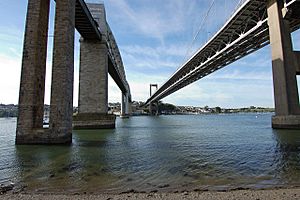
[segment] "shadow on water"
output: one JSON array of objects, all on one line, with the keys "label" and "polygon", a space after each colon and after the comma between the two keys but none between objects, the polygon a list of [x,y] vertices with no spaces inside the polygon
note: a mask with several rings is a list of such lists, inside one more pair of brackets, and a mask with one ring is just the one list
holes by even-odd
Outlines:
[{"label": "shadow on water", "polygon": [[26,187],[26,191],[43,192],[74,192],[93,191],[99,188],[106,188],[114,178],[107,173],[104,153],[103,149],[105,148],[107,139],[112,132],[111,131],[95,130],[85,130],[81,131],[74,131],[73,138],[73,144],[69,146],[52,146],[30,145],[15,146],[16,164],[18,167],[18,173],[16,182],[20,183],[21,187]]},{"label": "shadow on water", "polygon": [[280,178],[287,183],[292,184],[294,183],[299,185],[300,173],[300,131],[298,130],[273,130],[274,136],[277,143],[276,145],[275,152],[275,158],[274,163],[276,163],[276,167],[277,173],[279,177]]}]

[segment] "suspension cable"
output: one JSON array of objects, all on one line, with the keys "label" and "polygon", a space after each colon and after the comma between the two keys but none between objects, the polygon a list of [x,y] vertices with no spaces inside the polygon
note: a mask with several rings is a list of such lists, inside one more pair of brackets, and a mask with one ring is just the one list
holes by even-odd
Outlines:
[{"label": "suspension cable", "polygon": [[187,51],[184,58],[184,62],[187,59],[188,55],[190,52],[195,43],[195,42],[203,28],[205,23],[206,22],[210,12],[212,8],[215,3],[216,0],[212,0],[212,4],[211,2],[209,9],[207,10],[206,14],[201,23],[200,26],[199,30],[197,32],[193,38],[192,42],[191,43],[187,49]]}]

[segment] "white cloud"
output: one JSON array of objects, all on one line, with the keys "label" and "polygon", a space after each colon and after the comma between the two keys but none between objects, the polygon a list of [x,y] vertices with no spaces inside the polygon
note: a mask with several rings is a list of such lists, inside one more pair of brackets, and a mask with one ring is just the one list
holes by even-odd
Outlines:
[{"label": "white cloud", "polygon": [[182,44],[179,43],[175,44],[169,44],[168,46],[164,45],[154,46],[156,47],[143,45],[136,45],[120,46],[122,52],[124,52],[128,54],[132,54],[140,56],[146,56],[156,58],[158,58],[162,56],[178,56],[182,57],[186,55],[187,44]]},{"label": "white cloud", "polygon": [[193,8],[193,1],[189,1],[189,3],[186,3],[180,0],[174,0],[162,3],[150,1],[144,1],[143,4],[139,4],[139,8],[133,8],[127,1],[123,0],[109,0],[115,11],[109,14],[110,18],[115,17],[119,23],[127,27],[126,32],[133,31],[134,33],[146,35],[148,37],[156,38],[163,42],[164,38],[168,35],[184,31],[186,22],[187,16],[190,12],[190,9]]},{"label": "white cloud", "polygon": [[20,80],[21,60],[12,58],[5,55],[0,54],[0,71],[1,69],[0,78],[0,103],[4,103],[7,104],[12,103],[16,104],[18,101],[19,86]]}]

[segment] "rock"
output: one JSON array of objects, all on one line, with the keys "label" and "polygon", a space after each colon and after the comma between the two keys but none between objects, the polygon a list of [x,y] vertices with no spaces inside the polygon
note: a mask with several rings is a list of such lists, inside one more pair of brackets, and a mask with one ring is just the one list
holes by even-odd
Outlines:
[{"label": "rock", "polygon": [[4,194],[9,191],[13,190],[14,186],[14,184],[13,183],[9,183],[7,184],[1,184],[0,187],[0,193],[3,194]]},{"label": "rock", "polygon": [[169,184],[165,184],[163,185],[159,185],[158,188],[165,188],[171,186]]},{"label": "rock", "polygon": [[119,193],[122,194],[134,193],[138,193],[133,189],[132,189]]}]

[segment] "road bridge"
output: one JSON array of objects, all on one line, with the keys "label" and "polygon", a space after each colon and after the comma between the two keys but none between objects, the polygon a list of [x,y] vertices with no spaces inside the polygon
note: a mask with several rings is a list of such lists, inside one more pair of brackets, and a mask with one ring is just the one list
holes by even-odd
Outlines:
[{"label": "road bridge", "polygon": [[[87,4],[82,0],[56,0],[54,36],[51,91],[49,128],[43,128],[45,81],[46,63],[49,15],[50,0],[28,0],[28,4],[25,33],[19,98],[19,110],[16,134],[16,144],[66,144],[72,142],[72,128],[115,128],[115,115],[107,115],[108,105],[108,73],[112,76],[122,92],[122,115],[128,114],[131,100],[130,88],[126,79],[124,67],[120,53],[112,32],[106,20],[105,8],[103,4]],[[73,93],[74,71],[74,39],[75,27],[81,36],[80,43],[79,114],[73,118]]]},{"label": "road bridge", "polygon": [[293,50],[291,38],[291,33],[300,28],[300,0],[245,0],[241,7],[237,9],[231,17],[219,31],[185,63],[146,101],[146,105],[154,103],[196,81],[216,71],[271,43],[273,77],[275,102],[275,115],[272,119],[272,124],[273,128],[300,128],[300,114],[299,97],[297,85],[296,75],[300,73],[300,53]]}]

